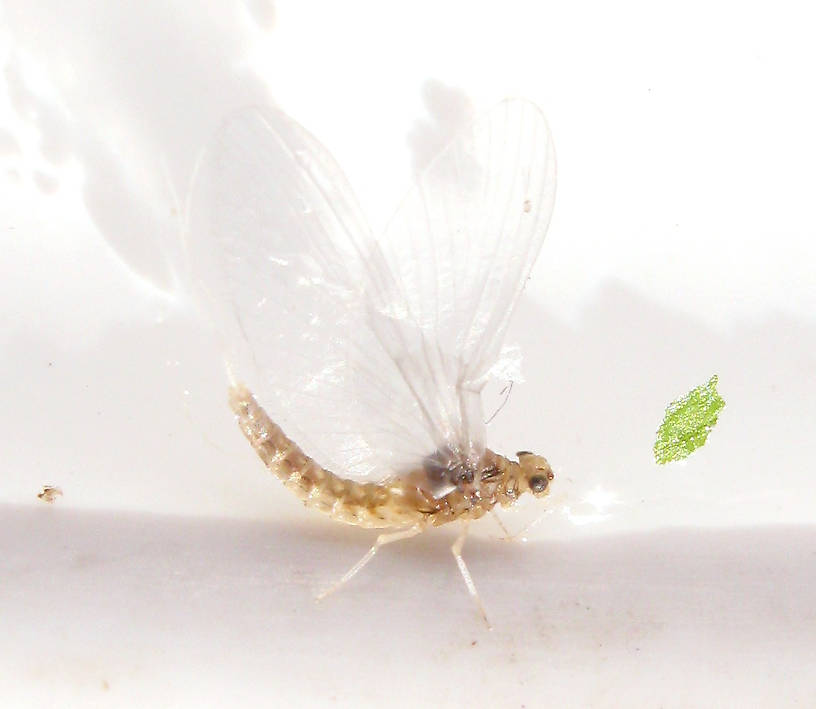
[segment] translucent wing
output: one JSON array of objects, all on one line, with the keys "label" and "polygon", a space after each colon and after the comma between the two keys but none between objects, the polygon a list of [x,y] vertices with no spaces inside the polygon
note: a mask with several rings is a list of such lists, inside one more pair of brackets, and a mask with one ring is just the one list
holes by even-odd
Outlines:
[{"label": "translucent wing", "polygon": [[201,159],[195,178],[189,227],[191,259],[222,336],[227,359],[236,378],[246,383],[269,414],[304,451],[330,470],[358,479],[383,477],[418,467],[435,446],[393,358],[382,348],[368,323],[370,307],[365,295],[372,282],[388,280],[388,273],[378,274],[368,255],[375,247],[347,182],[331,156],[306,131],[278,111],[249,109],[226,121]]},{"label": "translucent wing", "polygon": [[232,368],[249,386],[269,413],[308,454],[333,471],[356,478],[381,478],[418,469],[426,456],[439,450],[456,459],[476,459],[485,447],[480,392],[497,357],[511,313],[538,252],[550,216],[554,194],[554,162],[549,134],[541,113],[528,102],[506,101],[456,139],[432,164],[405,201],[381,241],[373,240],[343,175],[327,152],[302,128],[278,112],[253,109],[236,116],[222,128],[201,163],[194,190],[191,226],[194,263],[217,315]]},{"label": "translucent wing", "polygon": [[[460,457],[478,460],[485,446],[481,392],[498,357],[511,315],[538,254],[551,217],[555,193],[555,157],[548,126],[539,108],[523,100],[506,100],[462,133],[434,160],[407,197],[379,243],[394,278],[378,309],[392,317],[373,319],[373,325],[392,358],[405,360],[403,374],[423,409],[439,449],[445,446]],[[412,350],[401,352],[407,342]]]}]

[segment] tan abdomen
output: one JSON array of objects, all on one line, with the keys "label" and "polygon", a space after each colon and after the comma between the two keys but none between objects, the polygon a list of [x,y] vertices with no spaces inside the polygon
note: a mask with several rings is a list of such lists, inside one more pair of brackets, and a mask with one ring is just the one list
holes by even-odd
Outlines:
[{"label": "tan abdomen", "polygon": [[230,406],[237,416],[240,428],[263,462],[306,506],[315,508],[342,522],[368,528],[405,527],[425,522],[436,512],[433,504],[418,491],[404,488],[399,482],[378,484],[356,482],[342,478],[323,468],[310,458],[271,420],[246,387],[238,385],[231,388],[229,394]]}]

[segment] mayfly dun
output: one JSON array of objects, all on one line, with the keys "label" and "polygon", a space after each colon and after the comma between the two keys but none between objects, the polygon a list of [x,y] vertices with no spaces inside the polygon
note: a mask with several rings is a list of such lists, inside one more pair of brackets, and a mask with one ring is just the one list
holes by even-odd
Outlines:
[{"label": "mayfly dun", "polygon": [[367,528],[390,529],[324,596],[351,579],[383,545],[453,522],[462,523],[452,551],[468,590],[484,616],[484,611],[461,553],[469,523],[498,507],[512,506],[522,494],[546,495],[554,473],[543,456],[521,451],[513,461],[486,448],[482,392],[500,355],[506,328],[545,237],[555,197],[555,157],[547,124],[539,109],[527,101],[505,100],[462,132],[428,166],[379,238],[372,236],[342,171],[324,147],[301,126],[276,109],[243,110],[223,125],[200,161],[195,179],[189,231],[193,263],[222,338],[231,381],[229,400],[242,431],[263,462],[300,500],[342,522]]}]

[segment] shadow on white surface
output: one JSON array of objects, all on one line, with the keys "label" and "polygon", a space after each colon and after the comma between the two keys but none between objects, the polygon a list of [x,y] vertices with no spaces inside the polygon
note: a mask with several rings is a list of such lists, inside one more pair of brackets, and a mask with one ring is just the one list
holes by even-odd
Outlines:
[{"label": "shadow on white surface", "polygon": [[175,243],[179,229],[179,215],[171,213],[174,193],[183,201],[197,155],[225,113],[237,106],[270,101],[267,87],[246,64],[247,46],[255,31],[267,31],[274,22],[274,5],[268,0],[255,0],[208,3],[194,11],[186,4],[149,1],[123,7],[84,1],[73,3],[70,10],[55,2],[28,3],[11,1],[3,7],[3,20],[12,41],[3,73],[19,136],[32,128],[38,138],[38,150],[29,155],[27,168],[37,165],[41,179],[34,181],[44,194],[57,189],[64,166],[74,161],[82,172],[81,199],[96,228],[130,268],[157,286],[170,290],[179,276]]},{"label": "shadow on white surface", "polygon": [[437,532],[387,549],[346,590],[317,605],[313,593],[344,570],[367,545],[359,532],[327,524],[283,527],[251,521],[190,519],[6,506],[0,508],[0,591],[3,632],[0,636],[0,690],[8,705],[92,703],[109,706],[186,705],[362,705],[416,706],[420,697],[436,706],[779,706],[808,705],[816,692],[816,612],[812,602],[816,573],[816,528],[784,527],[725,530],[683,529],[526,545],[473,540],[465,552],[496,629],[488,633],[475,613],[447,548],[452,536]]},{"label": "shadow on white surface", "polygon": [[431,162],[455,137],[461,130],[474,120],[474,111],[472,103],[466,93],[457,87],[449,86],[438,80],[429,79],[422,85],[422,97],[428,116],[417,119],[407,136],[407,143],[411,151],[414,174],[417,178]]}]

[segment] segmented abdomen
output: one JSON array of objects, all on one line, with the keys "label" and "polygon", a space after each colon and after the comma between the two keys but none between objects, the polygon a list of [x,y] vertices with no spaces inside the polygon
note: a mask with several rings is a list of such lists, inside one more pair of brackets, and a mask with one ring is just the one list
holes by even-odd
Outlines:
[{"label": "segmented abdomen", "polygon": [[238,418],[240,428],[263,462],[306,506],[315,508],[342,522],[368,528],[405,527],[426,521],[431,513],[426,500],[421,498],[419,492],[406,489],[397,482],[393,484],[360,483],[342,478],[323,468],[310,458],[272,421],[247,388],[242,385],[236,385],[230,389],[229,397],[230,405]]}]

